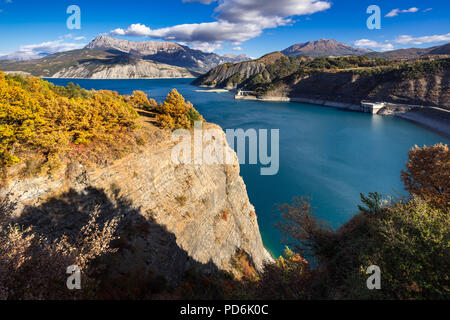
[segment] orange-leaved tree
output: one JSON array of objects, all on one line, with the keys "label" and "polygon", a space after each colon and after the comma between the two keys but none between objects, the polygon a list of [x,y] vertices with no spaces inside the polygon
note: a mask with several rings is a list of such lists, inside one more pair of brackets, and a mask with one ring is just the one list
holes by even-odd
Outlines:
[{"label": "orange-leaved tree", "polygon": [[448,146],[441,143],[431,146],[425,146],[421,148],[417,146],[409,151],[409,161],[406,165],[406,171],[401,171],[401,177],[407,191],[439,207],[447,210],[450,206],[450,152]]},{"label": "orange-leaved tree", "polygon": [[200,121],[201,117],[190,102],[186,102],[183,96],[174,88],[168,95],[162,105],[160,110],[161,114],[157,115],[156,119],[159,124],[164,127],[171,129],[185,128],[190,129],[193,125],[194,121]]},{"label": "orange-leaved tree", "polygon": [[143,92],[139,90],[133,91],[133,94],[130,96],[128,101],[133,107],[143,109],[147,111],[153,111],[157,108],[157,104],[155,100],[153,99],[149,99],[147,95]]}]

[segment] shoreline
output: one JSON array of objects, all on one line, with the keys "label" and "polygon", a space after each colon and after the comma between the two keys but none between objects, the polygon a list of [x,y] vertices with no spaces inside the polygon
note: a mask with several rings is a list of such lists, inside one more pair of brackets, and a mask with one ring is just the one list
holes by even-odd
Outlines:
[{"label": "shoreline", "polygon": [[52,79],[71,80],[163,80],[182,79],[196,79],[193,77],[178,77],[158,78],[80,78],[52,77],[38,77],[44,79]]},{"label": "shoreline", "polygon": [[[52,79],[73,80],[161,80],[182,79],[196,79],[195,76],[191,77],[160,77],[126,78],[97,78],[75,77],[53,77],[39,76],[35,76],[37,77],[45,80],[46,79]],[[31,73],[22,71],[8,71],[0,70],[6,74],[12,75],[33,76]]]},{"label": "shoreline", "polygon": [[443,136],[448,139],[450,139],[450,112],[440,111],[436,109],[427,108],[425,109],[415,109],[417,108],[401,113],[395,113],[392,115],[421,126],[437,133]]},{"label": "shoreline", "polygon": [[[414,123],[439,134],[450,140],[450,111],[441,108],[433,107],[426,107],[395,104],[389,104],[389,103],[376,114],[381,115],[387,115],[397,117],[407,121]],[[350,111],[363,112],[360,105],[341,102],[318,99],[303,98],[297,97],[293,98],[289,97],[259,97],[250,95],[246,96],[239,96],[235,95],[235,100],[244,100],[270,102],[289,102],[306,103],[315,105],[331,107]]]},{"label": "shoreline", "polygon": [[300,98],[300,97],[293,98],[287,97],[268,97],[246,96],[235,96],[235,100],[250,100],[254,101],[275,102],[290,102],[305,103],[324,106],[332,107],[337,108],[354,111],[360,111],[361,107],[360,105],[353,104],[341,102],[332,101],[321,99]]},{"label": "shoreline", "polygon": [[206,93],[228,93],[229,91],[230,90],[222,89],[207,89],[203,90],[194,90],[195,92]]}]

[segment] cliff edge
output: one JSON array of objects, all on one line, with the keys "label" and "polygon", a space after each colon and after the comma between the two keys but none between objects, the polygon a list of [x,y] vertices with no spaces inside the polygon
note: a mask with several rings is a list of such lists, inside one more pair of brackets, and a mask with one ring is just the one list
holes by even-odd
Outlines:
[{"label": "cliff edge", "polygon": [[[67,164],[59,176],[43,176],[28,178],[10,178],[0,192],[1,196],[7,193],[18,204],[14,214],[21,225],[33,227],[48,238],[56,238],[58,234],[69,233],[80,228],[82,212],[97,209],[106,220],[108,215],[120,215],[125,222],[120,226],[119,255],[115,259],[117,264],[113,271],[123,275],[142,268],[164,277],[172,284],[179,283],[187,271],[193,268],[203,272],[227,271],[235,274],[239,273],[234,264],[236,255],[244,253],[255,270],[261,270],[264,264],[273,260],[263,245],[254,208],[249,201],[243,180],[240,176],[237,157],[234,153],[234,163],[229,165],[216,164],[210,165],[176,165],[170,159],[175,142],[171,142],[171,131],[160,129],[150,124],[146,124],[148,128],[147,145],[134,152],[111,163],[87,167],[77,162]],[[214,124],[205,124],[205,129],[222,129]]]}]

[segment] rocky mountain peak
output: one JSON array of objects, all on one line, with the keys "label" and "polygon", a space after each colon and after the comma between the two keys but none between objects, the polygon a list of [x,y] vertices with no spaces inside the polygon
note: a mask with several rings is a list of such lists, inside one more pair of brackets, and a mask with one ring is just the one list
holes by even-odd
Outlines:
[{"label": "rocky mountain peak", "polygon": [[333,39],[318,39],[320,40],[311,41],[304,43],[297,43],[282,51],[286,55],[295,57],[302,56],[320,57],[321,56],[333,56],[356,55],[362,55],[371,51],[366,49],[354,48],[349,45],[337,41]]},{"label": "rocky mountain peak", "polygon": [[172,42],[151,41],[139,42],[118,39],[103,35],[100,35],[93,39],[86,47],[87,48],[115,49],[121,51],[128,53],[131,51],[134,51],[142,55],[147,55],[154,54],[160,51],[170,52],[176,50],[182,50],[182,46]]}]

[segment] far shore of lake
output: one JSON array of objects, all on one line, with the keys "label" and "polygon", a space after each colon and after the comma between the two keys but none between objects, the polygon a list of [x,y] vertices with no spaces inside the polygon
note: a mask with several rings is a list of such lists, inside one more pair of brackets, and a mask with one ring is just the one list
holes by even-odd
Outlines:
[{"label": "far shore of lake", "polygon": [[[390,116],[394,116],[413,122],[436,132],[448,138],[450,137],[450,111],[442,108],[434,107],[413,106],[397,104],[389,104],[378,112],[379,115]],[[252,95],[248,95],[244,96],[235,96],[235,99],[240,100],[250,100],[272,102],[295,102],[312,104],[337,108],[352,111],[356,111],[361,112],[361,106],[356,104],[325,100],[296,97],[291,97],[279,96],[281,97],[270,96],[260,97]]]}]

